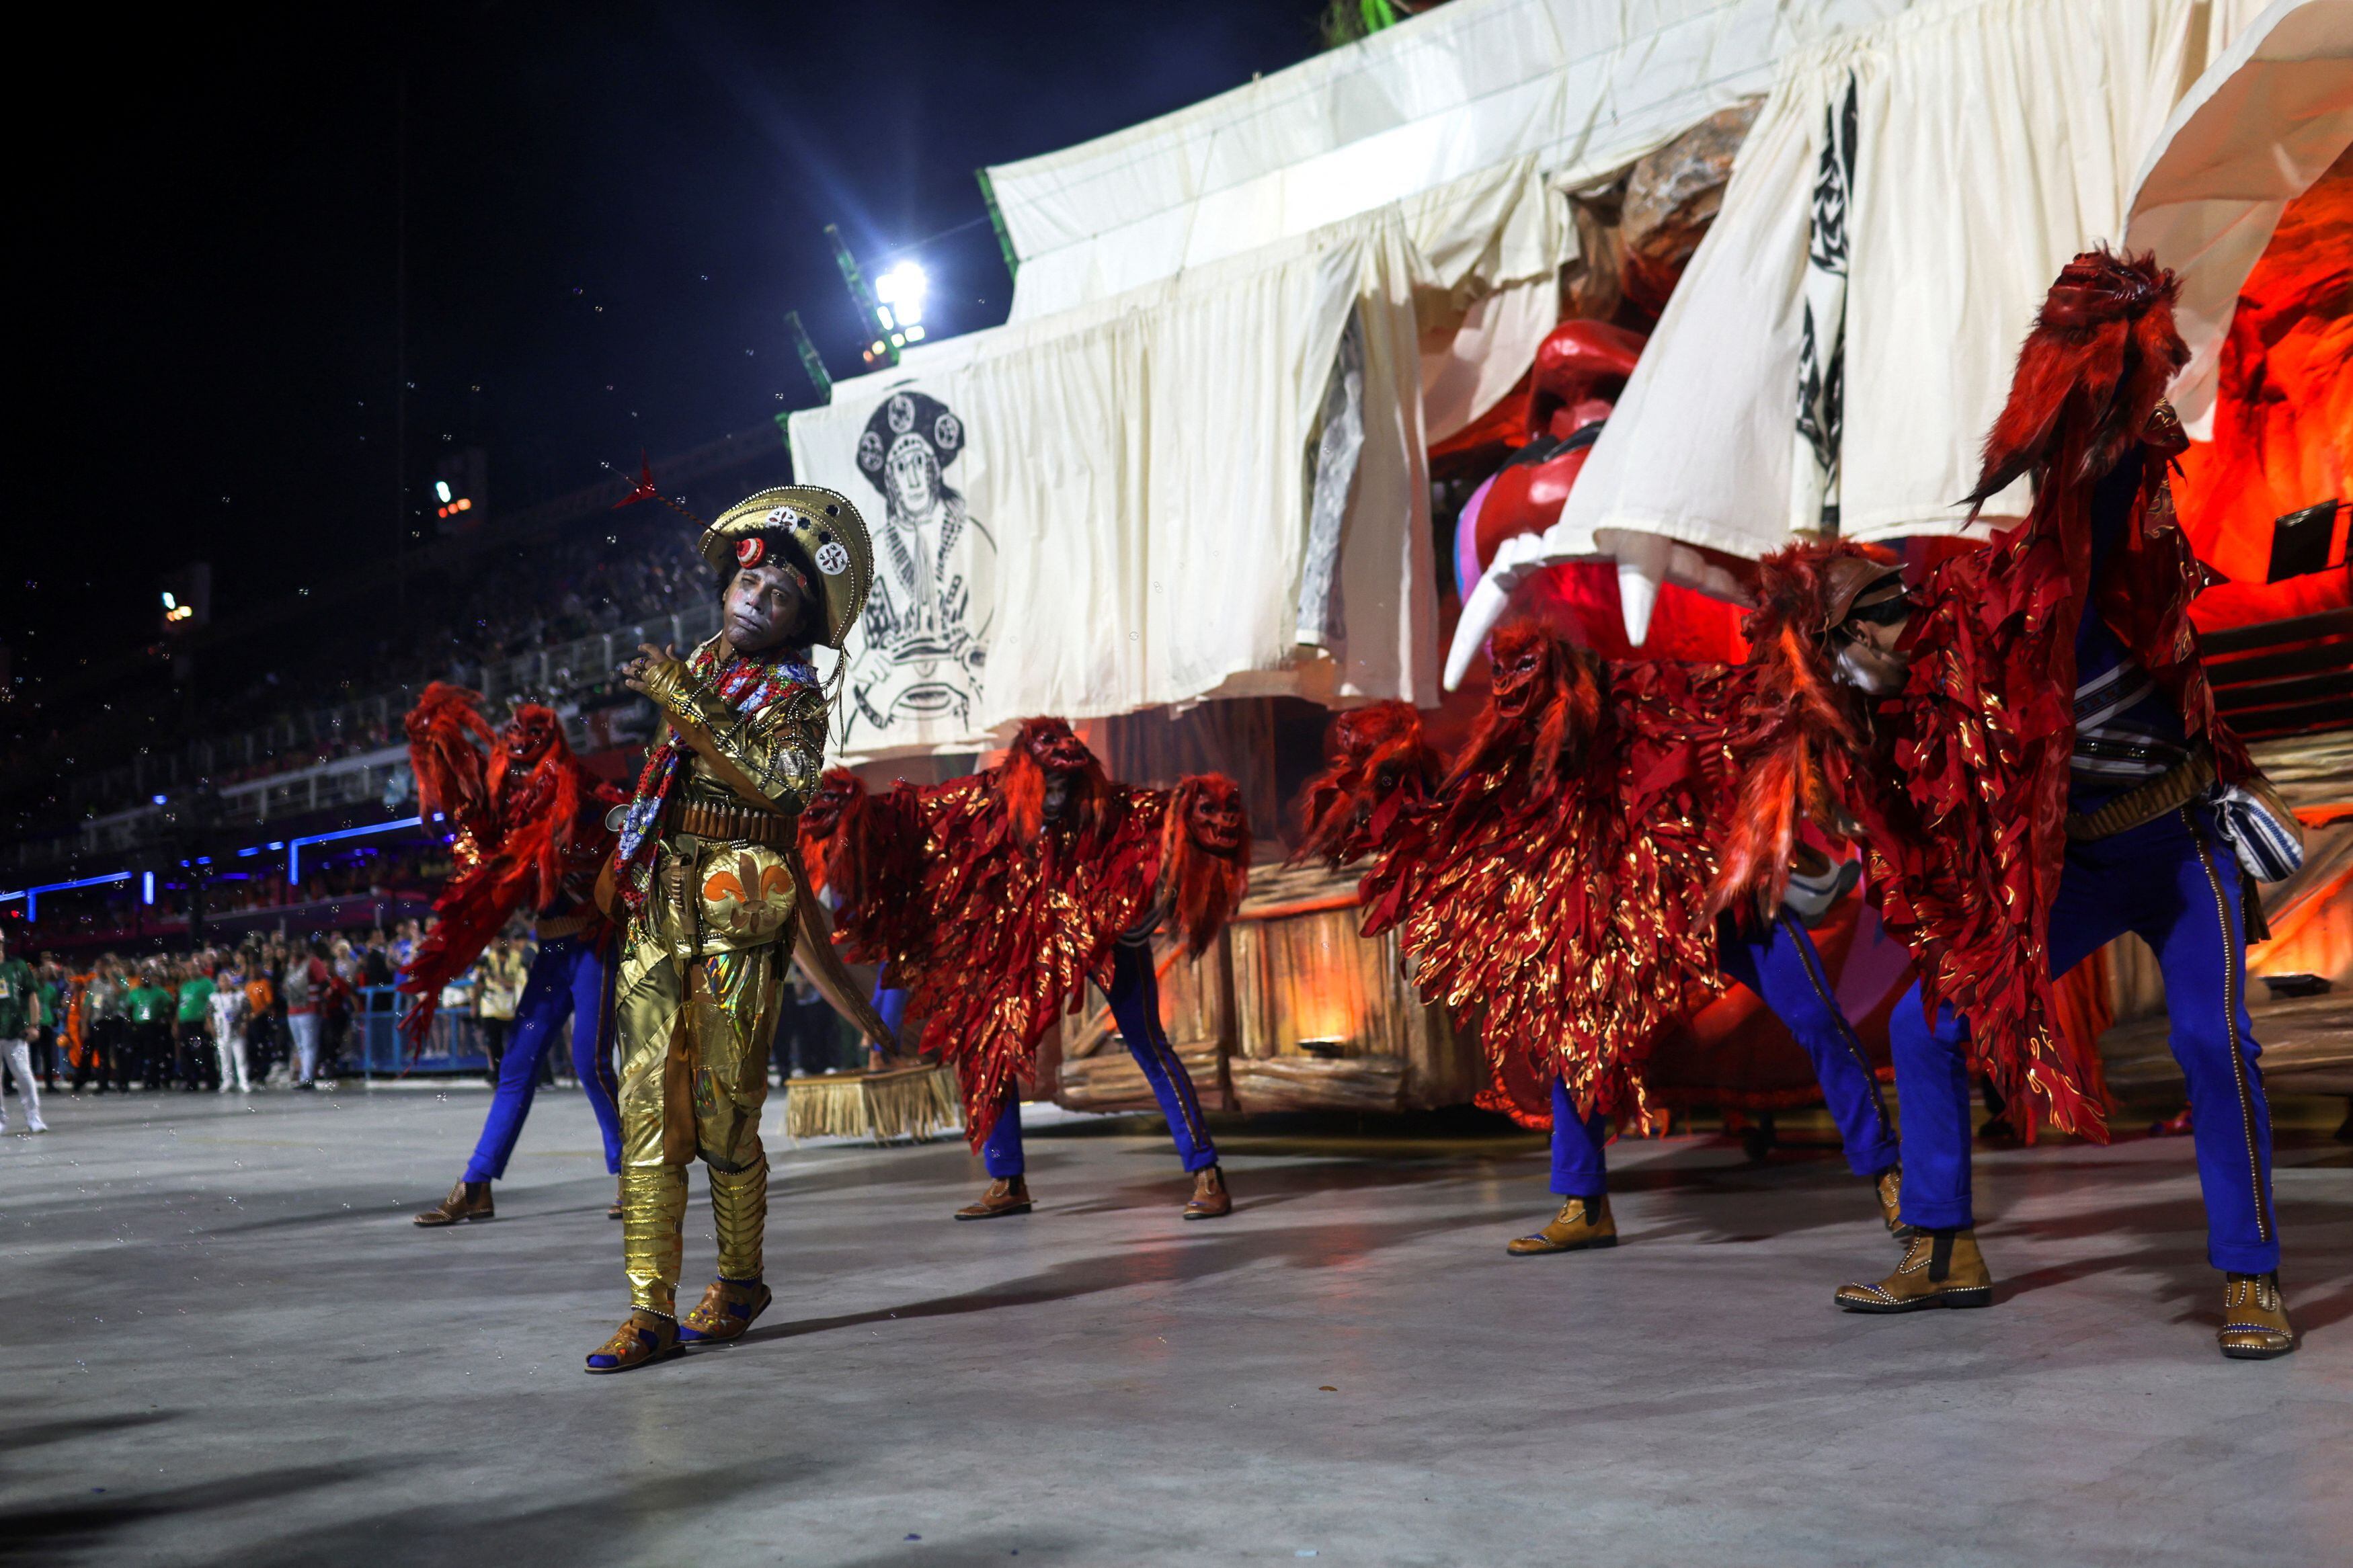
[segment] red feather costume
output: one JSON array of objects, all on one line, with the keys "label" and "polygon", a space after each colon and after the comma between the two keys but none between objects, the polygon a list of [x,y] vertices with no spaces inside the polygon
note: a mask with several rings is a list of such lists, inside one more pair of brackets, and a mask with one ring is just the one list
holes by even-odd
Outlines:
[{"label": "red feather costume", "polygon": [[[971,1146],[980,1148],[1015,1080],[1033,1079],[1036,1047],[1060,1012],[1079,1010],[1088,979],[1108,987],[1114,942],[1166,905],[1192,956],[1213,942],[1246,890],[1249,837],[1236,786],[1218,774],[1189,777],[1169,791],[1116,784],[1060,720],[1025,721],[1001,765],[969,777],[923,789],[903,784],[879,798],[845,785],[839,826],[827,847],[828,877],[843,898],[836,931],[853,959],[883,964],[885,984],[908,990],[908,1016],[924,1019],[921,1049],[957,1067]],[[1048,816],[1049,769],[1067,782],[1067,809]]]},{"label": "red feather costume", "polygon": [[1929,574],[1896,650],[1909,661],[1901,695],[1876,700],[1832,683],[1830,582],[1838,558],[1862,552],[1857,544],[1801,545],[1764,562],[1759,608],[1747,623],[1758,693],[1733,742],[1745,773],[1739,816],[1717,890],[1717,902],[1777,896],[1784,847],[1799,816],[1862,842],[1883,925],[1914,951],[1928,1007],[1948,1005],[1968,1022],[1978,1060],[2031,1131],[2040,1114],[2060,1129],[2105,1137],[2096,1063],[2081,1059],[2054,1023],[2047,916],[2063,863],[2069,761],[2073,743],[2074,639],[2089,584],[2091,489],[2137,441],[2150,449],[2126,545],[2096,590],[2096,606],[2135,657],[2179,703],[2191,739],[2208,738],[2226,783],[2250,772],[2244,751],[2216,719],[2186,616],[2200,571],[2173,518],[2164,474],[2181,439],[2161,394],[2186,355],[2171,321],[2176,282],[2150,260],[2092,252],[2062,271],[2024,347],[2008,403],[1989,438],[1976,505],[2026,474],[2037,481],[2027,521],[1986,550],[1954,558]]},{"label": "red feather costume", "polygon": [[1429,806],[1396,815],[1397,827],[1362,886],[1368,936],[1396,926],[1424,999],[1478,1009],[1493,1076],[1477,1102],[1534,1128],[1550,1125],[1550,1080],[1562,1077],[1581,1116],[1598,1109],[1646,1122],[1641,1068],[1661,1030],[1721,988],[1707,889],[1715,868],[1710,828],[1729,812],[1730,781],[1718,737],[1746,676],[1731,667],[1662,662],[1605,663],[1533,625],[1503,627],[1493,639],[1494,690],[1460,762]]},{"label": "red feather costume", "polygon": [[1419,712],[1409,702],[1388,699],[1335,715],[1327,731],[1327,765],[1303,786],[1300,799],[1301,842],[1291,863],[1320,858],[1335,870],[1352,863],[1393,839],[1405,819],[1422,809],[1436,794],[1446,773],[1444,759],[1425,739]]},{"label": "red feather costume", "polygon": [[451,850],[458,868],[434,903],[438,922],[418,945],[398,980],[398,989],[418,998],[401,1024],[412,1042],[425,1037],[444,985],[464,973],[514,914],[527,908],[541,916],[578,921],[581,939],[593,943],[608,938],[612,928],[594,905],[593,886],[615,840],[604,816],[623,797],[580,765],[565,742],[560,717],[544,706],[519,705],[507,729],[494,735],[480,712],[480,693],[435,681],[406,720],[422,815],[443,816],[456,827]]}]

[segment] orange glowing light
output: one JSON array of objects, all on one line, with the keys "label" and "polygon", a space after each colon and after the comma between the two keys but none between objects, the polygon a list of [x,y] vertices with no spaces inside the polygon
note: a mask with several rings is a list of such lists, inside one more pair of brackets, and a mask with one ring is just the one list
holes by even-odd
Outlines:
[{"label": "orange glowing light", "polygon": [[[2177,495],[2181,520],[2200,557],[2231,579],[2198,598],[2191,613],[2200,629],[2215,629],[2353,605],[2353,575],[2345,567],[2266,584],[2274,518],[2327,500],[2353,499],[2353,379],[2344,372],[2353,358],[2353,153],[2348,153],[2284,213],[2263,256],[2245,281],[2224,349],[2212,437],[2184,453]],[[2345,513],[2340,513],[2329,559],[2345,560]]]}]

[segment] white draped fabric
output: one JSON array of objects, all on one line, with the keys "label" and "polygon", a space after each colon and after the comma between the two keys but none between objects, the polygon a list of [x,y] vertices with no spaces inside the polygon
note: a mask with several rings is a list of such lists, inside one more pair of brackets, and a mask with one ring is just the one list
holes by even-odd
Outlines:
[{"label": "white draped fabric", "polygon": [[[1604,556],[1620,560],[1630,636],[1647,627],[1647,588],[1664,579],[1712,586],[1696,545],[1753,559],[1820,521],[1793,508],[1795,445],[1802,297],[1815,175],[1829,110],[1853,87],[1859,111],[1844,312],[1844,417],[1837,500],[1844,536],[1866,539],[1960,531],[1981,439],[2005,396],[2017,347],[2059,266],[2086,246],[2121,238],[2135,175],[2184,89],[2259,11],[2253,0],[1947,0],[1793,54],[1783,64],[1736,162],[1717,220],[1697,250],[1559,519],[1545,534],[1509,540],[1465,610],[1447,667],[1458,681],[1521,582],[1550,563]],[[2023,490],[1998,499],[1989,514],[2018,515]]]},{"label": "white draped fabric", "polygon": [[[897,369],[838,384],[831,405],[789,419],[796,476],[853,496],[876,536],[878,605],[854,636],[834,745],[849,761],[987,744],[1025,715],[1050,711],[1079,720],[1217,696],[1281,693],[1435,700],[1437,623],[1426,468],[1425,378],[1447,386],[1451,367],[1425,363],[1424,329],[1448,332],[1470,312],[1497,360],[1524,367],[1551,324],[1552,279],[1575,245],[1562,200],[1526,158],[1228,262],[1198,268],[1108,301],[913,350]],[[1331,563],[1330,593],[1303,646],[1299,600],[1307,550],[1309,450],[1341,336],[1353,315],[1361,326],[1364,438]],[[1500,392],[1473,379],[1449,393],[1459,423]]]},{"label": "white draped fabric", "polygon": [[1767,89],[1778,58],[1794,49],[1903,12],[1919,0],[1455,0],[1450,5],[1214,99],[1100,139],[987,171],[1000,212],[1020,261],[1013,319],[1029,321],[1113,297],[1165,278],[1305,235],[1525,157],[1572,185],[1613,173],[1724,107]]}]

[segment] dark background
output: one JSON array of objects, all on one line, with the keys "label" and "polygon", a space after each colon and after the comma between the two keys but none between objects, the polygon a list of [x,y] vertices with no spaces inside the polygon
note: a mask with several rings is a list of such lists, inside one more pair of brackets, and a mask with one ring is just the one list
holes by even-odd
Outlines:
[{"label": "dark background", "polygon": [[797,307],[836,376],[858,374],[861,331],[821,230],[837,222],[871,278],[911,244],[934,279],[928,325],[940,336],[1001,321],[1011,287],[972,171],[1117,130],[1300,60],[1317,48],[1316,0],[1198,0],[1182,7],[1039,0],[1006,5],[435,5],[369,18],[326,7],[271,15],[89,12],[19,70],[46,109],[20,113],[20,417],[10,459],[4,642],[20,698],[87,660],[154,639],[164,575],[193,559],[213,563],[216,623],[395,550],[399,527],[395,431],[396,218],[406,210],[409,524],[430,541],[429,486],[439,457],[467,444],[487,448],[491,517],[563,491],[817,401],[781,321]]}]

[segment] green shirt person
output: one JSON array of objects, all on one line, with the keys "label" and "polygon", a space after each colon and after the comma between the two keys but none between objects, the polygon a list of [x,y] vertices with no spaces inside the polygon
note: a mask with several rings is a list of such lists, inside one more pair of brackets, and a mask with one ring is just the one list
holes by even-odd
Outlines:
[{"label": "green shirt person", "polygon": [[183,1025],[204,1023],[206,1018],[208,1002],[216,988],[215,983],[210,977],[198,974],[181,983],[178,993],[177,1021]]},{"label": "green shirt person", "polygon": [[142,980],[141,984],[128,992],[123,998],[123,1009],[133,1024],[142,1026],[166,1020],[173,1011],[173,994],[152,981]]},{"label": "green shirt person", "polygon": [[0,958],[0,1040],[13,1040],[27,1037],[40,1022],[37,981],[30,965],[23,958]]}]

